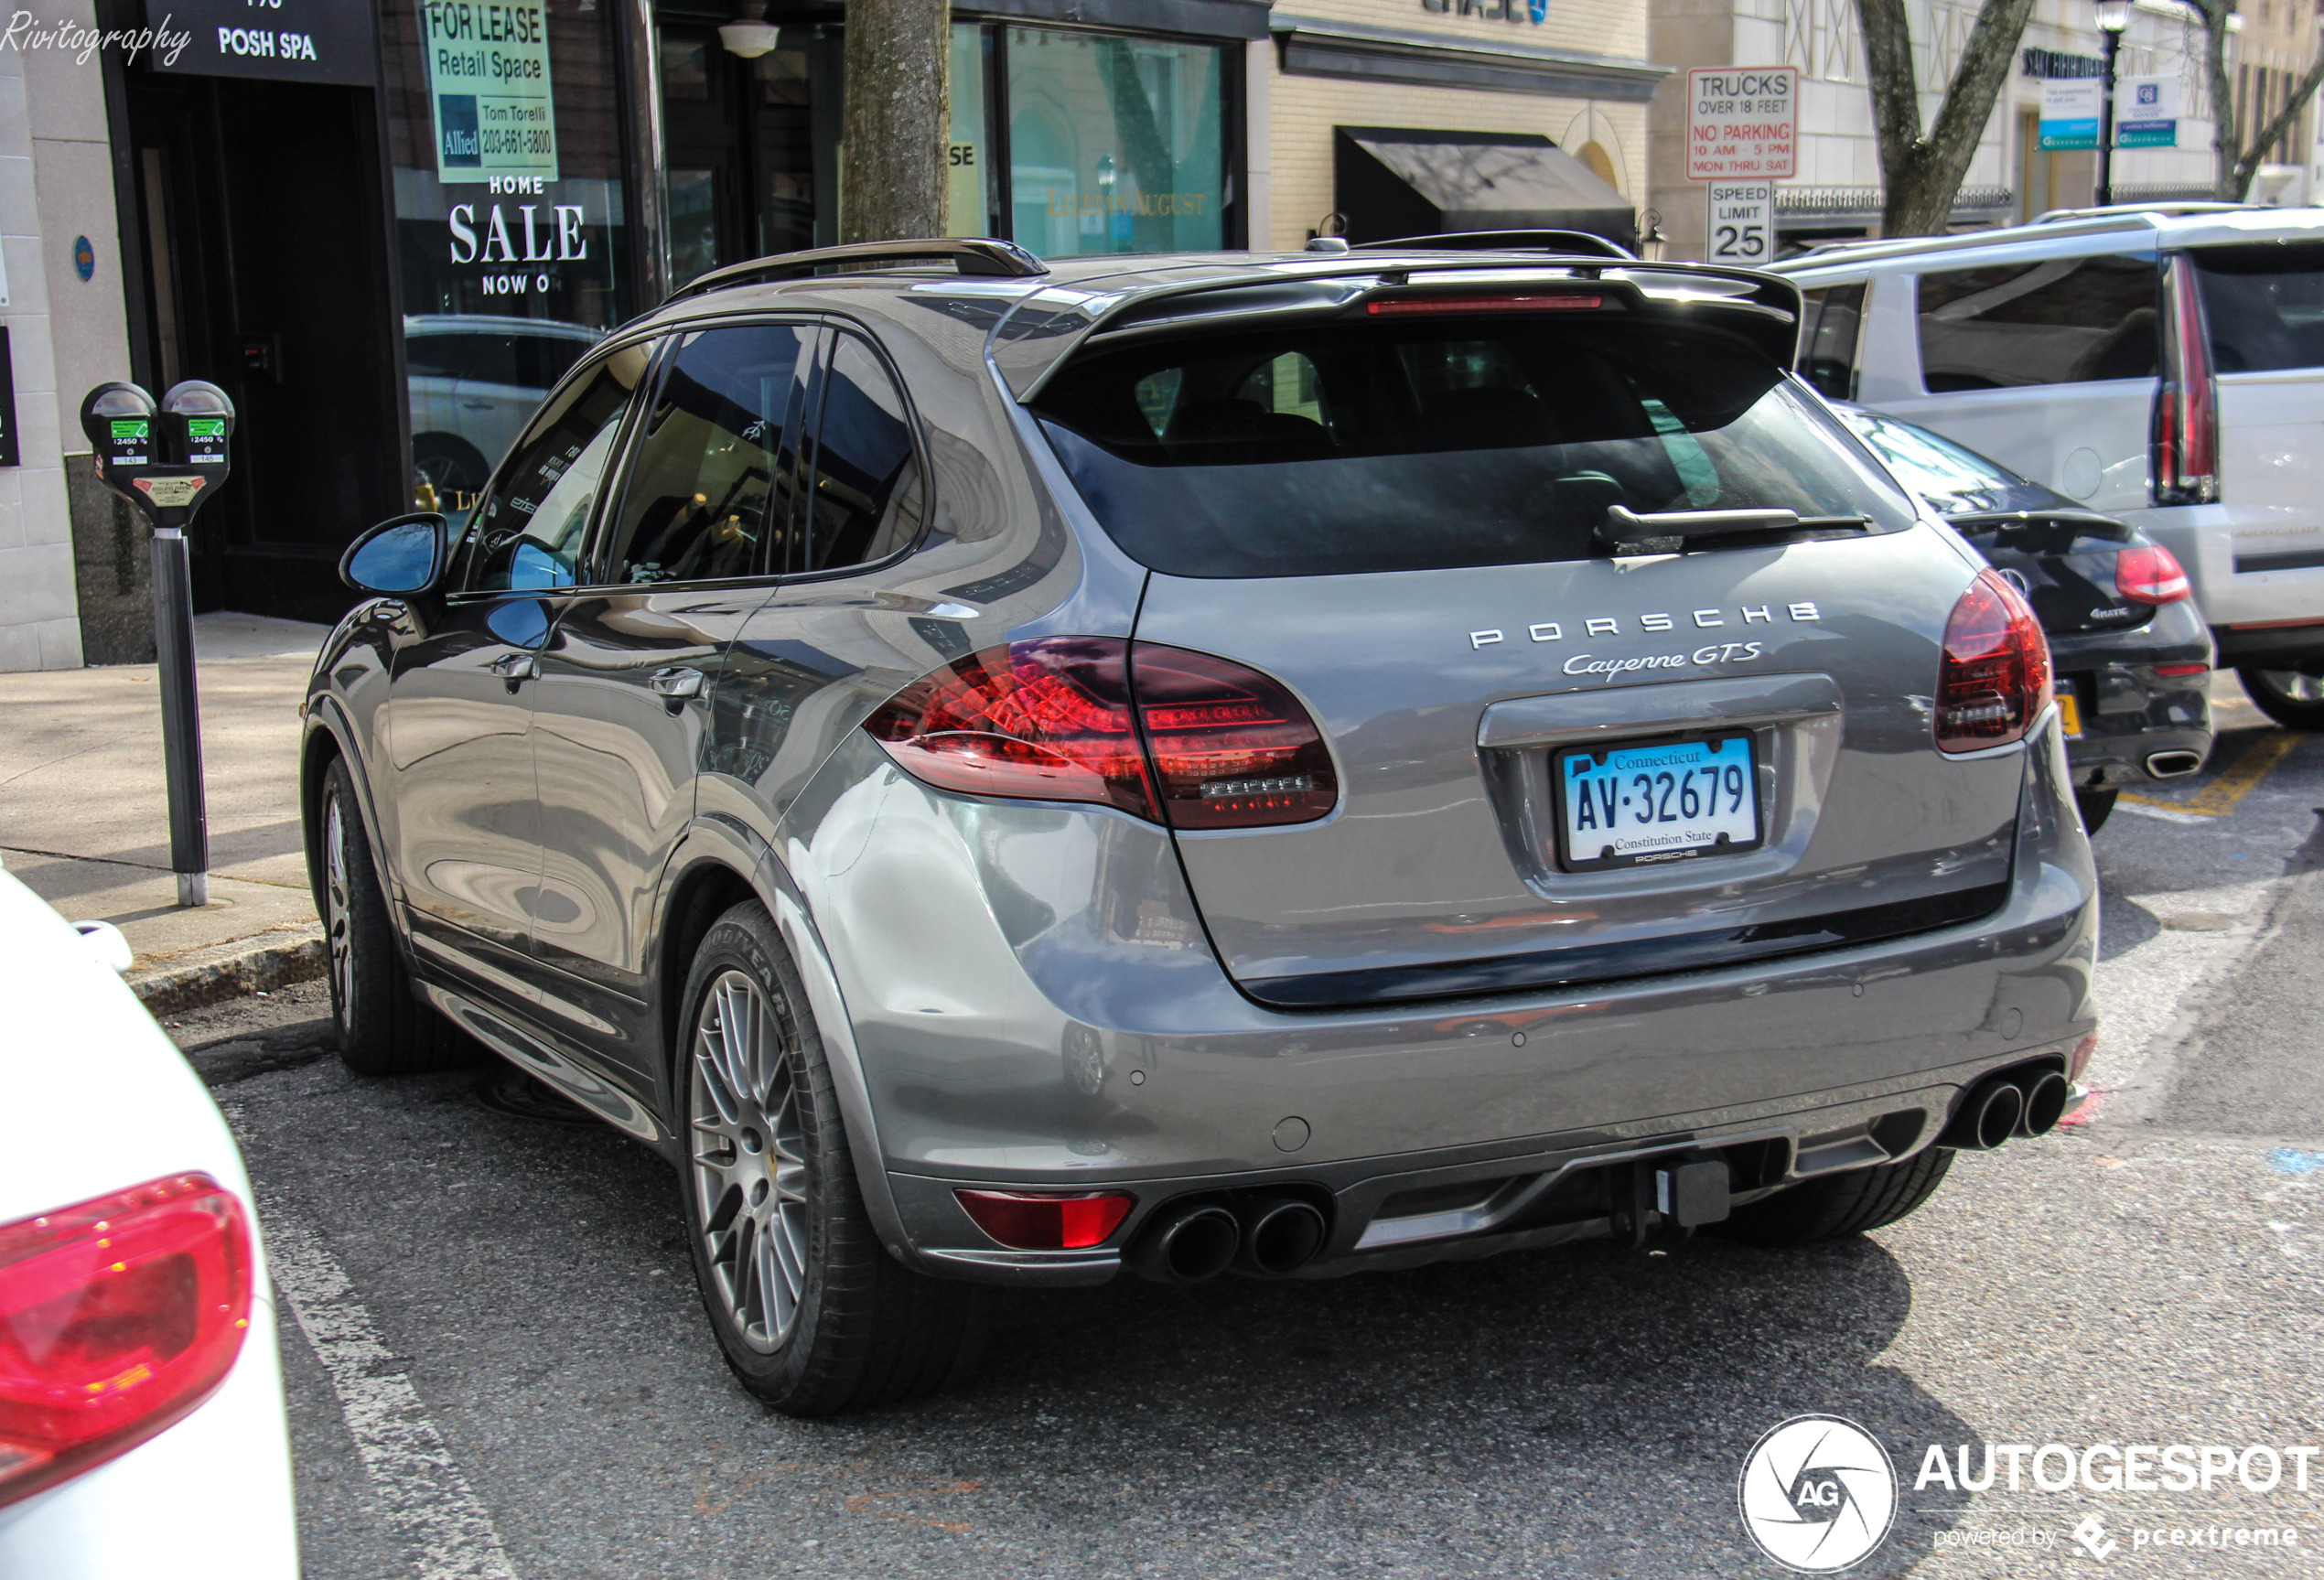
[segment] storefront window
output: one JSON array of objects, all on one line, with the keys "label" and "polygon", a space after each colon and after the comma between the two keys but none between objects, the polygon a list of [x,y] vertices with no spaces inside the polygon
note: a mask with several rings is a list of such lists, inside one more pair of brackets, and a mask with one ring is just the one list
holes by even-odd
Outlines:
[{"label": "storefront window", "polygon": [[1011,216],[1014,239],[1043,255],[1217,249],[1224,246],[1223,50],[1217,47],[1010,27],[1006,42]]},{"label": "storefront window", "polygon": [[948,154],[947,233],[957,236],[983,236],[994,233],[987,201],[985,162],[985,70],[988,32],[975,24],[954,24],[952,29],[949,69],[951,130]]},{"label": "storefront window", "polygon": [[625,222],[621,115],[612,5],[588,0],[382,0],[386,101],[400,263],[416,498],[464,510],[551,386],[601,334],[634,310],[624,272]]}]

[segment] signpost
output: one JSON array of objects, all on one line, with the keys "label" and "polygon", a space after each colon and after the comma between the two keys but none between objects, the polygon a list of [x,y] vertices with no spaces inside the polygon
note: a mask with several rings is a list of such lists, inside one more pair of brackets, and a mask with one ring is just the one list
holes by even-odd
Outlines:
[{"label": "signpost", "polygon": [[2100,78],[2050,79],[2043,82],[2039,125],[2039,148],[2044,151],[2092,149],[2098,147],[2104,84]]},{"label": "signpost", "polygon": [[91,390],[81,403],[81,426],[91,441],[98,480],[131,506],[152,531],[154,605],[170,821],[172,862],[180,907],[207,905],[208,836],[191,620],[190,573],[184,531],[202,506],[214,498],[231,472],[230,443],[236,417],[231,399],[214,384],[194,379],[175,385],[159,403],[134,383],[109,382]]},{"label": "signpost", "polygon": [[2177,147],[2181,91],[2181,78],[2176,74],[2136,76],[2122,79],[2117,89],[2115,109],[2116,147]]},{"label": "signpost", "polygon": [[1795,176],[1800,74],[1796,66],[1695,68],[1688,72],[1687,177],[1706,185],[1708,217],[1705,256],[1708,261],[1761,267],[1772,259],[1776,246],[1774,181]]}]

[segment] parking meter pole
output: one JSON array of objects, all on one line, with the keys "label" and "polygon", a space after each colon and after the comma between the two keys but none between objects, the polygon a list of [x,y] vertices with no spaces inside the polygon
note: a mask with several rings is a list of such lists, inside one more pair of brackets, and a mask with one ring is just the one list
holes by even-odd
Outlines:
[{"label": "parking meter pole", "polygon": [[171,856],[179,907],[202,907],[208,903],[209,843],[192,618],[188,550],[182,528],[164,527],[152,533],[152,581],[170,830]]}]

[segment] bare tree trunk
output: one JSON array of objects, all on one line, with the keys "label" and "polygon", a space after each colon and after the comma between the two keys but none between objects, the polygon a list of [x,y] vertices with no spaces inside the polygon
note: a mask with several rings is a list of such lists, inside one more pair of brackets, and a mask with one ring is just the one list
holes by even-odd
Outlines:
[{"label": "bare tree trunk", "polygon": [[1865,43],[1881,167],[1886,188],[1882,233],[1888,237],[1942,233],[2010,68],[2032,7],[2032,0],[1985,0],[1932,127],[1924,135],[1905,0],[1857,0],[1857,14]]},{"label": "bare tree trunk", "polygon": [[2193,0],[2203,15],[2207,34],[2206,61],[2211,86],[2216,172],[2215,198],[2234,203],[2243,201],[2266,151],[2289,130],[2306,103],[2324,82],[2324,48],[2286,96],[2284,104],[2244,148],[2236,147],[2233,87],[2226,61],[2227,21],[2235,9],[2233,0]]},{"label": "bare tree trunk", "polygon": [[843,153],[840,231],[843,242],[939,237],[946,232],[946,165],[951,119],[948,76],[950,9],[947,0],[848,0],[845,13]]}]

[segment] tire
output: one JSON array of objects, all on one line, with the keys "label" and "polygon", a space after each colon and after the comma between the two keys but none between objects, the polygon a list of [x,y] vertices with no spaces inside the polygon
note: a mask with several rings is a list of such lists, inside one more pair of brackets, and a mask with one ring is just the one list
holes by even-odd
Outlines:
[{"label": "tire", "polygon": [[425,482],[440,491],[473,493],[482,489],[490,470],[488,461],[474,446],[457,435],[440,433],[417,435],[414,440],[414,482]]},{"label": "tire", "polygon": [[2105,822],[2114,807],[2120,792],[2116,790],[2077,790],[2074,794],[2086,833],[2094,835]]},{"label": "tire", "polygon": [[1902,1220],[1927,1201],[1945,1177],[1954,1155],[1951,1149],[1932,1146],[1901,1161],[1806,1182],[1736,1210],[1723,1227],[1728,1237],[1762,1247],[1784,1248],[1855,1236]]},{"label": "tire", "polygon": [[451,1068],[475,1061],[481,1050],[417,995],[400,951],[350,772],[343,759],[334,759],[327,771],[317,810],[327,970],[340,1059],[350,1070],[363,1076],[401,1075]]},{"label": "tire", "polygon": [[2241,667],[2235,672],[2247,695],[2263,713],[2286,728],[2306,732],[2324,731],[2324,682],[2299,670],[2271,671]]},{"label": "tire", "polygon": [[925,1396],[967,1374],[982,1338],[985,1291],[977,1286],[932,1279],[905,1267],[885,1251],[865,1208],[828,1062],[796,969],[765,908],[753,900],[734,906],[711,925],[696,951],[685,986],[675,1085],[683,1094],[688,1144],[680,1188],[703,1304],[729,1365],[746,1390],[787,1415],[817,1417]]}]

